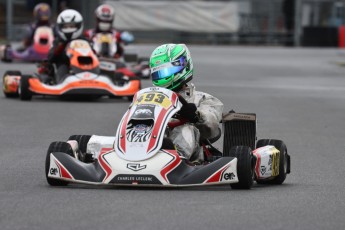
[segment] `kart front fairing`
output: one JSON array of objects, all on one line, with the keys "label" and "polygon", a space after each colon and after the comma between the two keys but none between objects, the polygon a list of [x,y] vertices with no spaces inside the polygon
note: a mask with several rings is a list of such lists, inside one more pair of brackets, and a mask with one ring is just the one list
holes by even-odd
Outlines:
[{"label": "kart front fairing", "polygon": [[169,121],[176,112],[179,111],[182,105],[178,98],[177,94],[172,91],[162,88],[152,87],[139,91],[135,96],[133,102],[128,110],[123,117],[118,127],[115,140],[114,148],[119,157],[125,160],[134,161],[142,161],[150,158],[158,152],[161,148],[166,128]]},{"label": "kart front fairing", "polygon": [[233,157],[223,157],[213,162],[199,166],[191,164],[185,159],[179,155],[176,149],[165,149],[163,144],[165,131],[169,121],[177,111],[179,111],[182,105],[177,94],[167,89],[156,87],[152,87],[137,92],[130,107],[124,115],[118,127],[117,132],[115,137],[109,137],[93,135],[87,145],[87,152],[92,154],[96,160],[92,163],[84,163],[73,157],[61,152],[54,152],[49,154],[49,169],[47,177],[77,183],[101,185],[131,185],[154,186],[171,186],[175,187],[184,186],[199,186],[238,183],[237,164],[237,158]]}]

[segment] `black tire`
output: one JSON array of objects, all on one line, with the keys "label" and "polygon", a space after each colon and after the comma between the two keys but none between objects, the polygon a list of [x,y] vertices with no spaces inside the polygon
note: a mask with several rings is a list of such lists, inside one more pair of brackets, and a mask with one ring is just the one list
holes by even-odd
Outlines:
[{"label": "black tire", "polygon": [[7,56],[7,50],[11,48],[10,45],[6,45],[6,47],[4,51],[4,55],[1,60],[6,63],[8,63],[12,62],[12,59]]},{"label": "black tire", "polygon": [[[4,86],[5,76],[9,75],[20,76],[21,76],[21,72],[19,71],[6,71],[3,76],[3,86]],[[19,96],[18,91],[14,93],[8,93],[4,92],[4,88],[3,89],[4,95],[8,98],[17,98]]]},{"label": "black tire", "polygon": [[237,172],[239,181],[238,183],[230,184],[231,188],[234,189],[249,189],[251,188],[253,184],[254,166],[253,160],[254,160],[251,148],[246,146],[234,146],[230,149],[229,156],[238,158],[237,167]]},{"label": "black tire", "polygon": [[23,75],[20,80],[19,89],[19,93],[20,99],[24,101],[28,101],[32,99],[32,93],[29,88],[30,87],[29,80],[31,77],[28,75]]},{"label": "black tire", "polygon": [[257,148],[262,147],[268,145],[272,145],[280,151],[279,166],[279,175],[273,178],[274,179],[261,180],[257,180],[258,185],[259,184],[277,184],[277,185],[281,184],[285,181],[288,170],[289,165],[288,158],[288,154],[286,146],[284,142],[280,140],[270,139],[262,139],[257,142],[256,147]]},{"label": "black tire", "polygon": [[149,57],[139,57],[138,59],[138,63],[141,64],[142,62],[146,62],[149,63],[150,59]]},{"label": "black tire", "polygon": [[126,97],[129,102],[132,102],[134,97],[134,95],[132,96],[128,96]]},{"label": "black tire", "polygon": [[138,55],[134,53],[126,53],[125,52],[124,57],[125,62],[137,62],[138,60]]},{"label": "black tire", "polygon": [[85,153],[86,153],[87,147],[87,145],[91,137],[91,135],[73,135],[69,137],[68,140],[74,140],[78,142],[78,147],[80,152]]},{"label": "black tire", "polygon": [[73,151],[71,147],[68,143],[64,142],[52,142],[48,148],[46,156],[45,167],[45,174],[48,184],[52,186],[65,186],[69,183],[68,182],[48,177],[48,172],[50,164],[50,154],[53,152],[63,152],[70,156],[74,157]]}]

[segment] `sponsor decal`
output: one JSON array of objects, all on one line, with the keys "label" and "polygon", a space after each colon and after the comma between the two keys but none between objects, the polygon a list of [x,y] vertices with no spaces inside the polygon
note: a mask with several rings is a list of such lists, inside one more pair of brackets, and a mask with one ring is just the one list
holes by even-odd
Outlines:
[{"label": "sponsor decal", "polygon": [[58,169],[56,168],[51,168],[50,171],[51,176],[52,175],[56,175],[58,173]]},{"label": "sponsor decal", "polygon": [[101,62],[100,63],[100,68],[106,71],[115,71],[116,69],[116,64],[114,63],[103,61]]},{"label": "sponsor decal", "polygon": [[153,177],[151,176],[118,176],[117,179],[119,181],[126,181],[143,182],[151,182],[153,181]]},{"label": "sponsor decal", "polygon": [[152,91],[159,91],[161,89],[158,87],[150,87],[149,90]]},{"label": "sponsor decal", "polygon": [[269,167],[269,171],[272,171],[272,164],[273,158],[273,154],[271,155],[269,155],[268,165]]},{"label": "sponsor decal", "polygon": [[278,149],[277,151],[273,153],[271,166],[272,170],[272,176],[278,176],[279,174],[279,166],[280,156],[280,152]]},{"label": "sponsor decal", "polygon": [[133,175],[125,174],[121,174],[119,175],[117,175],[110,183],[130,184],[162,184],[155,176],[151,175]]},{"label": "sponsor decal", "polygon": [[151,113],[153,112],[148,109],[137,109],[134,114],[136,115],[141,114],[149,114],[147,115],[153,114]]},{"label": "sponsor decal", "polygon": [[251,116],[240,114],[234,114],[234,118],[245,119],[251,119]]},{"label": "sponsor decal", "polygon": [[226,173],[223,175],[223,179],[226,180],[233,180],[235,177],[234,173],[230,172],[231,173]]},{"label": "sponsor decal", "polygon": [[267,170],[265,166],[262,165],[260,168],[261,175],[264,175],[265,174]]},{"label": "sponsor decal", "polygon": [[75,49],[86,49],[90,48],[89,44],[86,41],[82,40],[75,40],[70,43],[70,48]]},{"label": "sponsor decal", "polygon": [[132,125],[128,128],[126,133],[127,139],[130,142],[146,142],[152,132],[152,126],[149,126],[145,124],[139,124],[132,126]]},{"label": "sponsor decal", "polygon": [[133,171],[137,171],[142,170],[146,168],[146,165],[141,165],[138,163],[128,163],[127,166],[127,168],[133,170]]},{"label": "sponsor decal", "polygon": [[98,85],[99,83],[99,82],[92,80],[80,80],[80,81],[76,83],[79,83],[81,85]]}]

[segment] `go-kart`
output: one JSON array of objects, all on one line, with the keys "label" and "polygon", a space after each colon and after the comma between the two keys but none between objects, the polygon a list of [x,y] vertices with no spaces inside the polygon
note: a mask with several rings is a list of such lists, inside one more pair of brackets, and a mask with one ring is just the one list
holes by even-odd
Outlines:
[{"label": "go-kart", "polygon": [[19,51],[14,49],[9,45],[4,45],[0,47],[0,57],[3,62],[20,61],[26,62],[30,62],[41,61],[47,58],[49,50],[52,45],[54,38],[53,31],[51,27],[43,26],[36,29],[33,39],[33,44],[29,47],[23,51]]},{"label": "go-kart", "polygon": [[[115,55],[118,49],[116,37],[114,37],[112,33],[96,33],[94,37],[92,39],[93,48],[97,54],[99,56],[105,58],[113,58]],[[125,53],[123,58],[126,63],[127,67],[133,72],[135,73],[137,77],[144,78],[149,78],[150,76],[150,71],[148,58],[138,58],[138,55],[134,53]]]},{"label": "go-kart", "polygon": [[120,122],[115,137],[109,136],[85,135],[73,135],[65,142],[52,142],[48,149],[45,164],[45,174],[48,184],[55,186],[62,186],[71,183],[77,183],[95,185],[135,186],[155,186],[178,187],[215,185],[229,185],[235,189],[251,189],[254,179],[259,183],[282,184],[290,170],[290,159],[285,144],[279,140],[265,139],[257,141],[255,149],[256,131],[256,114],[242,114],[231,112],[225,115],[223,119],[224,139],[224,151],[221,152],[211,145],[222,135],[202,141],[205,161],[196,163],[190,159],[185,159],[176,149],[173,143],[165,134],[170,130],[188,122],[178,117],[178,111],[186,102],[181,96],[167,89],[156,87],[152,87],[141,90],[135,95],[132,103]]},{"label": "go-kart", "polygon": [[109,61],[101,60],[95,55],[87,41],[83,40],[74,40],[66,46],[66,53],[70,60],[69,72],[64,75],[60,80],[45,73],[41,74],[37,73],[33,75],[23,75],[18,71],[6,71],[3,77],[3,90],[6,97],[15,97],[19,96],[21,100],[31,100],[33,95],[46,95],[68,97],[89,97],[96,98],[104,96],[115,97],[127,97],[131,100],[134,94],[141,88],[141,84],[140,80],[135,74],[119,63]]}]

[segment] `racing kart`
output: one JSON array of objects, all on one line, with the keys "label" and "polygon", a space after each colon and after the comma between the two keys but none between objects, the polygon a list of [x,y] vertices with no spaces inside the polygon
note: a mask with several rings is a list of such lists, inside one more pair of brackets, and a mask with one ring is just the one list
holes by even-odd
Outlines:
[{"label": "racing kart", "polygon": [[[92,39],[93,48],[98,56],[105,58],[113,58],[115,55],[118,49],[117,41],[115,37],[114,37],[112,33],[96,33],[94,37]],[[138,58],[138,55],[134,53],[125,53],[123,58],[126,63],[127,67],[133,72],[135,73],[137,77],[144,78],[148,78],[150,77],[150,73],[149,62],[148,58]]]},{"label": "racing kart", "polygon": [[14,49],[9,45],[4,45],[0,47],[0,57],[3,62],[21,61],[26,62],[30,62],[41,61],[47,58],[49,50],[52,45],[54,38],[53,32],[52,28],[46,26],[42,26],[37,28],[33,37],[33,44],[29,47],[23,51],[19,51]]},{"label": "racing kart", "polygon": [[65,74],[63,78],[58,81],[56,77],[55,78],[46,73],[30,75],[23,75],[18,71],[6,71],[3,77],[3,91],[6,97],[20,97],[21,100],[31,100],[33,95],[46,95],[66,97],[98,98],[103,96],[116,97],[127,97],[131,100],[133,96],[141,87],[140,79],[123,65],[114,61],[104,60],[100,60],[94,53],[88,42],[84,40],[74,40],[66,46],[66,53],[70,61],[69,71]]},{"label": "racing kart", "polygon": [[178,112],[186,101],[181,96],[167,89],[156,87],[142,89],[135,95],[132,103],[120,122],[115,137],[109,136],[85,135],[73,135],[65,142],[52,142],[47,150],[45,165],[45,175],[48,183],[52,186],[62,186],[71,183],[98,185],[133,186],[153,186],[178,187],[220,185],[229,185],[234,189],[250,189],[255,179],[257,183],[282,184],[290,170],[290,160],[285,143],[279,140],[267,139],[258,140],[255,147],[256,133],[256,115],[231,112],[223,116],[224,142],[223,153],[214,147],[212,143],[218,140],[221,135],[202,141],[205,162],[197,163],[190,159],[186,159],[178,152],[170,139],[166,137],[166,133],[170,130],[186,123],[184,119],[179,119]]}]

